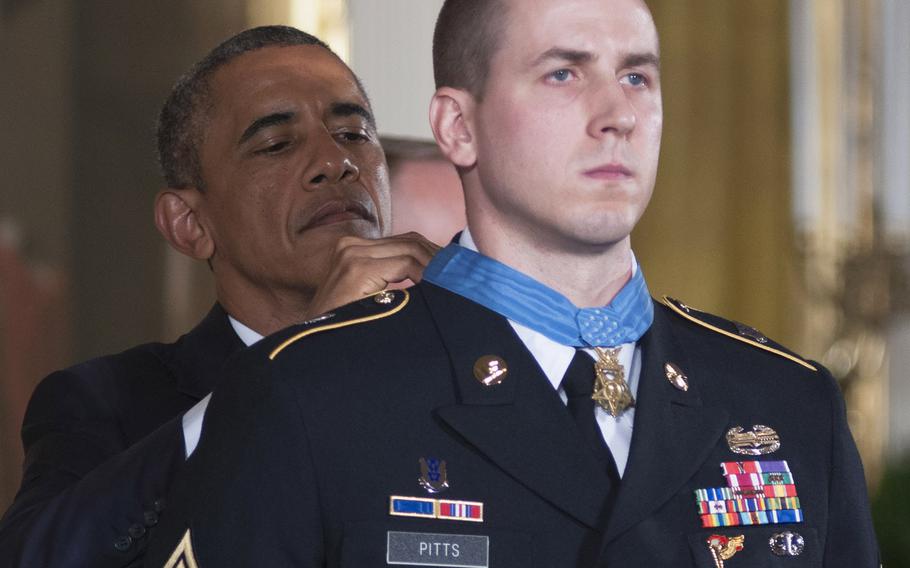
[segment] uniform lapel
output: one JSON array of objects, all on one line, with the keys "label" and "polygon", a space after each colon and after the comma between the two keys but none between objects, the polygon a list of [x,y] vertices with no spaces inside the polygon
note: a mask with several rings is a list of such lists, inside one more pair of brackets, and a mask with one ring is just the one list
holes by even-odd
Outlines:
[{"label": "uniform lapel", "polygon": [[[421,284],[420,288],[448,352],[458,395],[457,403],[436,409],[437,416],[500,468],[545,500],[592,528],[603,528],[604,508],[610,489],[608,477],[591,452],[581,442],[565,406],[531,355],[504,318],[468,300],[430,284]],[[484,387],[473,375],[474,362],[483,355],[497,355],[506,361],[509,373],[500,385]]]},{"label": "uniform lapel", "polygon": [[220,380],[224,363],[232,355],[245,347],[233,329],[223,308],[217,302],[204,319],[193,329],[178,339],[168,356],[163,361],[175,376],[179,391],[195,398],[200,399],[210,393]]},{"label": "uniform lapel", "polygon": [[[629,461],[623,477],[622,486],[604,540],[605,545],[639,522],[646,518],[673,496],[697,471],[719,439],[728,420],[728,412],[722,408],[703,407],[698,386],[708,381],[701,380],[710,369],[697,367],[674,337],[668,315],[662,306],[656,304],[654,324],[641,341],[643,366],[639,384],[634,427]],[[689,389],[684,392],[673,387],[667,379],[665,368],[667,362],[675,362],[687,374]]]}]

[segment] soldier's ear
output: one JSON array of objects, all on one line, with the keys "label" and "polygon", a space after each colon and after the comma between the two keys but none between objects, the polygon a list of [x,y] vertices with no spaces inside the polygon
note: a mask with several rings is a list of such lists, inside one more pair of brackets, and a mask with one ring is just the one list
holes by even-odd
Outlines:
[{"label": "soldier's ear", "polygon": [[431,101],[430,108],[430,124],[437,144],[442,154],[458,168],[470,168],[475,165],[477,156],[476,145],[476,138],[474,134],[473,115],[476,104],[473,96],[465,90],[443,87],[436,91]]},{"label": "soldier's ear", "polygon": [[155,224],[158,230],[171,246],[183,254],[199,260],[209,260],[213,256],[215,248],[214,241],[200,214],[200,208],[203,198],[202,193],[195,188],[178,189],[168,188],[158,193],[155,200],[154,209]]}]

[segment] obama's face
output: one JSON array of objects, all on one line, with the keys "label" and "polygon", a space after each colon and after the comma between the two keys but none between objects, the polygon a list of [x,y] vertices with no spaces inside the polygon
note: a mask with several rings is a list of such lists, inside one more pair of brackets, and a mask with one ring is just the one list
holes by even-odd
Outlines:
[{"label": "obama's face", "polygon": [[387,167],[368,102],[349,68],[327,49],[311,46],[266,47],[238,56],[213,74],[210,84],[212,102],[199,151],[204,188],[196,211],[214,241],[213,268],[219,279],[241,279],[248,285],[271,291],[315,289],[323,279],[337,240],[346,235],[374,238],[384,235],[390,222],[389,187]]}]

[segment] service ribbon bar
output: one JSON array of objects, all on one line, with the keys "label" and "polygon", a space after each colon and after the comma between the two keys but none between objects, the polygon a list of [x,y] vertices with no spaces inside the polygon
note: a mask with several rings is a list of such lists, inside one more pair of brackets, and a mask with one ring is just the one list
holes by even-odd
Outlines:
[{"label": "service ribbon bar", "polygon": [[723,462],[721,468],[728,487],[703,488],[695,491],[696,505],[704,528],[777,523],[798,523],[804,520],[792,473],[786,461],[746,461],[742,462]]},{"label": "service ribbon bar", "polygon": [[778,472],[774,473],[759,473],[733,474],[725,476],[728,482],[728,486],[735,488],[738,487],[760,487],[766,485],[793,485],[794,481],[791,473],[787,472]]},{"label": "service ribbon bar", "polygon": [[437,518],[437,502],[433,499],[412,497],[390,496],[390,515],[397,516],[403,516],[427,518]]},{"label": "service ribbon bar", "polygon": [[706,501],[699,501],[697,504],[699,514],[715,514],[749,512],[772,510],[793,509],[800,509],[800,503],[797,497],[791,498],[752,498]]},{"label": "service ribbon bar", "polygon": [[481,522],[483,521],[483,503],[478,502],[439,500],[437,517],[441,519]]},{"label": "service ribbon bar", "polygon": [[772,473],[791,472],[786,461],[744,461],[742,462],[725,462],[721,464],[724,476],[728,475],[748,473]]},{"label": "service ribbon bar", "polygon": [[779,524],[790,523],[798,523],[804,521],[801,509],[789,509],[791,510],[767,511],[716,514],[709,514],[701,515],[702,524],[703,528],[711,528],[733,526],[758,525],[762,525],[775,523]]},{"label": "service ribbon bar", "polygon": [[794,485],[766,485],[761,488],[766,497],[797,497],[796,486]]},{"label": "service ribbon bar", "polygon": [[389,514],[393,516],[399,516],[460,521],[483,522],[484,506],[483,502],[460,501],[414,497],[390,496],[390,503]]}]

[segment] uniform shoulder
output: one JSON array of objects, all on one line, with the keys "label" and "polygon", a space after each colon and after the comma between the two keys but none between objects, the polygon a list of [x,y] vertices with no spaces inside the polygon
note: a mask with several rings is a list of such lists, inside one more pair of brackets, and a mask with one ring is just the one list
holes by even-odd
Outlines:
[{"label": "uniform shoulder", "polygon": [[664,295],[661,302],[673,313],[691,324],[696,325],[732,340],[738,341],[758,349],[775,354],[813,371],[818,371],[818,367],[799,355],[767,337],[766,335],[754,328],[745,324],[695,309],[683,302]]},{"label": "uniform shoulder", "polygon": [[327,313],[290,327],[269,337],[263,347],[269,359],[274,360],[296,347],[300,346],[305,338],[333,330],[354,326],[358,326],[391,317],[405,309],[411,299],[411,293],[407,290],[386,290],[346,305]]}]

